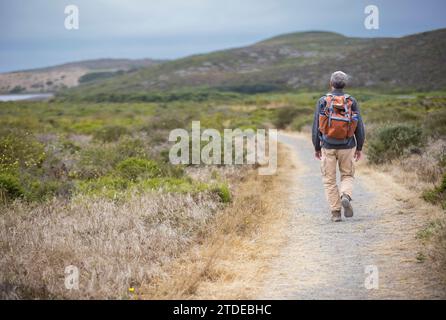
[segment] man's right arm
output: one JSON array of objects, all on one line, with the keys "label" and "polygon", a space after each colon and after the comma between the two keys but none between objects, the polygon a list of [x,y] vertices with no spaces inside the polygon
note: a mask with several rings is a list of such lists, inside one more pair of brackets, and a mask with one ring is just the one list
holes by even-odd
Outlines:
[{"label": "man's right arm", "polygon": [[319,99],[316,105],[312,129],[312,140],[314,147],[315,151],[320,151],[321,149],[320,141],[319,126],[319,114],[321,106],[322,100],[323,102],[322,98],[320,99]]}]

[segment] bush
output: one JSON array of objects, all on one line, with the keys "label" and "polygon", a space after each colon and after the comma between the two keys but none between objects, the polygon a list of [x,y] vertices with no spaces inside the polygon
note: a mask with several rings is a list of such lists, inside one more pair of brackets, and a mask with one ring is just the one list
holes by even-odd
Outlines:
[{"label": "bush", "polygon": [[27,89],[21,86],[17,85],[14,88],[9,91],[9,93],[14,94],[18,94],[23,92]]},{"label": "bush", "polygon": [[94,133],[94,138],[101,140],[105,142],[109,142],[116,141],[122,136],[129,133],[128,129],[122,126],[118,126],[114,125],[115,126],[105,126]]},{"label": "bush", "polygon": [[99,177],[105,175],[111,171],[118,162],[122,160],[121,155],[117,153],[115,147],[107,144],[101,145],[103,146],[93,145],[89,146],[80,151],[80,159],[72,173],[72,177],[83,179],[90,179]]},{"label": "bush", "polygon": [[294,107],[288,106],[279,109],[277,113],[276,119],[274,121],[274,125],[279,129],[283,129],[290,124],[293,120],[298,114],[299,110]]},{"label": "bush", "polygon": [[128,179],[132,181],[136,181],[140,177],[149,178],[153,178],[161,175],[161,171],[159,167],[156,162],[147,159],[137,158],[128,158],[118,164],[116,168],[119,175],[124,178]]},{"label": "bush", "polygon": [[79,162],[77,163],[73,173],[76,178],[87,179],[96,178],[100,176],[105,175],[112,171],[118,163],[128,158],[147,158],[149,155],[147,151],[148,147],[145,142],[141,139],[125,136],[116,143],[92,144],[80,150],[79,155]]},{"label": "bush", "polygon": [[159,130],[170,130],[178,128],[182,128],[185,127],[186,120],[179,118],[181,117],[177,114],[169,114],[167,115],[157,116],[150,119],[147,125],[144,126],[143,130],[149,134],[153,134],[154,131]]},{"label": "bush", "polygon": [[[120,176],[112,175],[108,175],[99,178],[86,181],[81,181],[78,186],[78,192],[91,196],[103,196],[112,199],[118,199],[127,196],[136,192],[144,192],[148,190],[163,190],[164,192],[181,193],[186,193],[193,194],[210,190],[214,192],[218,191],[220,187],[211,189],[209,185],[201,182],[195,182],[188,177],[179,178],[167,177],[157,177],[140,180],[135,182]],[[228,202],[230,199],[223,189],[220,197],[222,202]]]},{"label": "bush", "polygon": [[24,193],[24,192],[20,184],[19,179],[11,174],[5,173],[0,173],[0,193],[2,196],[2,198],[10,199],[12,200],[18,198],[23,197]]},{"label": "bush", "polygon": [[88,73],[82,76],[78,79],[78,82],[81,83],[91,82],[104,79],[110,78],[114,76],[123,74],[124,72],[123,70],[119,70],[117,71],[112,71],[94,72]]},{"label": "bush", "polygon": [[425,132],[429,135],[436,137],[446,136],[446,110],[438,110],[440,111],[436,111],[429,113],[425,120],[424,125]]},{"label": "bush", "polygon": [[402,123],[409,122],[414,123],[418,123],[423,120],[425,114],[424,111],[407,106],[403,106],[399,104],[389,103],[381,103],[383,104],[367,106],[362,109],[362,115],[364,118],[366,123],[386,123],[390,120],[394,122]]},{"label": "bush", "polygon": [[144,158],[148,157],[148,145],[141,139],[137,138],[133,138],[129,136],[123,136],[119,141],[116,146],[116,153],[120,154],[124,159],[129,157],[133,157]]},{"label": "bush", "polygon": [[173,165],[168,162],[164,162],[159,164],[159,167],[161,171],[163,176],[171,177],[176,178],[182,178],[185,174],[184,167],[180,165]]},{"label": "bush", "polygon": [[299,116],[294,119],[290,125],[290,128],[293,130],[297,131],[301,131],[303,127],[307,125],[311,125],[313,120],[313,114],[308,114],[304,116]]},{"label": "bush", "polygon": [[226,86],[218,87],[219,90],[223,91],[234,92],[244,94],[268,93],[280,90],[284,88],[280,86],[275,84],[265,83],[258,83],[256,84],[241,84],[239,85],[235,84],[230,86]]},{"label": "bush", "polygon": [[399,157],[409,150],[420,146],[423,141],[422,129],[409,125],[398,124],[396,125],[388,126],[378,129],[373,135],[368,145],[368,158],[371,163],[383,163]]},{"label": "bush", "polygon": [[118,194],[123,191],[124,191],[132,185],[132,182],[125,178],[108,175],[109,176],[104,176],[97,179],[87,180],[89,181],[83,181],[79,183],[78,189],[81,193],[89,195],[99,195],[104,196],[110,198],[114,198]]},{"label": "bush", "polygon": [[214,192],[219,196],[221,202],[226,203],[227,203],[231,202],[231,198],[232,199],[230,190],[227,184],[220,184],[216,186],[211,190]]},{"label": "bush", "polygon": [[43,201],[53,196],[61,196],[68,197],[71,192],[71,185],[68,181],[62,180],[50,179],[39,177],[26,176],[22,179],[24,180],[22,184],[24,191],[24,198],[29,201]]},{"label": "bush", "polygon": [[423,194],[423,199],[428,202],[435,204],[441,204],[444,209],[446,209],[446,174],[444,174],[443,177],[441,184],[437,187],[429,190],[426,190]]},{"label": "bush", "polygon": [[0,170],[7,171],[14,171],[20,168],[28,168],[40,165],[45,157],[44,146],[30,133],[19,130],[8,130],[10,131],[0,133]]},{"label": "bush", "polygon": [[29,201],[40,201],[54,195],[68,196],[71,189],[71,184],[68,180],[68,171],[64,163],[61,158],[61,151],[57,145],[50,143],[46,146],[41,143],[30,133],[18,130],[10,130],[0,138],[0,166],[1,180],[0,187],[2,195],[10,199],[14,199],[20,197]]}]

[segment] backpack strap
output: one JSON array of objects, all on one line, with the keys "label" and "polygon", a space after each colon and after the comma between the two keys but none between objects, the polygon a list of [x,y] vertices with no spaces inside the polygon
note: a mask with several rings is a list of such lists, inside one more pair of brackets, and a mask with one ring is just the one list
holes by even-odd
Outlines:
[{"label": "backpack strap", "polygon": [[347,94],[344,94],[344,110],[346,115],[349,115],[348,100],[351,97]]},{"label": "backpack strap", "polygon": [[352,103],[353,103],[353,99],[352,99],[351,95],[347,94],[344,94],[345,101]]},{"label": "backpack strap", "polygon": [[328,125],[330,128],[331,124],[331,120],[333,112],[333,94],[331,93],[327,93],[325,96],[326,105],[327,111],[325,111],[327,116],[328,116]]},{"label": "backpack strap", "polygon": [[333,94],[329,93],[328,92],[325,96],[324,94],[324,99],[325,101],[330,103],[330,104],[329,108],[332,104],[333,100]]},{"label": "backpack strap", "polygon": [[328,93],[322,96],[322,97],[325,103],[324,109],[330,109],[330,108],[332,104],[333,99],[333,95],[330,93]]},{"label": "backpack strap", "polygon": [[352,107],[353,101],[350,95],[348,94],[344,94],[345,102],[345,112],[348,116],[350,120],[351,120],[353,113]]}]

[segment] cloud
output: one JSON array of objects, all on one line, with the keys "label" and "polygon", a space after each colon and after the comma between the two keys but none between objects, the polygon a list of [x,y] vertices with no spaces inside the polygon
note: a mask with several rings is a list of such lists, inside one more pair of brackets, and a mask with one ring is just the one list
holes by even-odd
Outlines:
[{"label": "cloud", "polygon": [[[2,52],[0,70],[20,68],[20,58],[28,65],[32,61],[36,64],[53,64],[53,61],[68,61],[74,57],[120,56],[137,57],[178,57],[193,53],[249,44],[262,39],[283,33],[310,30],[328,30],[352,36],[396,36],[443,27],[446,23],[443,16],[446,5],[445,1],[427,0],[420,2],[413,0],[376,0],[372,2],[380,7],[380,29],[374,31],[366,30],[363,26],[365,5],[371,4],[369,0],[313,0],[309,1],[285,0],[93,0],[16,0],[12,1],[0,0],[0,48]],[[80,29],[76,31],[69,31],[64,28],[64,7],[70,4],[78,5],[80,13]],[[14,58],[7,55],[19,55]]]}]

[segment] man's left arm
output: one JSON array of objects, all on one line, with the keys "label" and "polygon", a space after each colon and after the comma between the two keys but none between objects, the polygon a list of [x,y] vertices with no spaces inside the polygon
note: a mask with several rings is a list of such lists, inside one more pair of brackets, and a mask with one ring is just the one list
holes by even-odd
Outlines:
[{"label": "man's left arm", "polygon": [[352,110],[358,113],[359,120],[358,121],[357,127],[355,131],[356,144],[357,144],[356,148],[357,152],[355,155],[355,159],[358,160],[361,156],[361,154],[363,146],[365,139],[365,129],[361,114],[360,113],[359,106],[358,102],[354,99],[353,98]]}]

